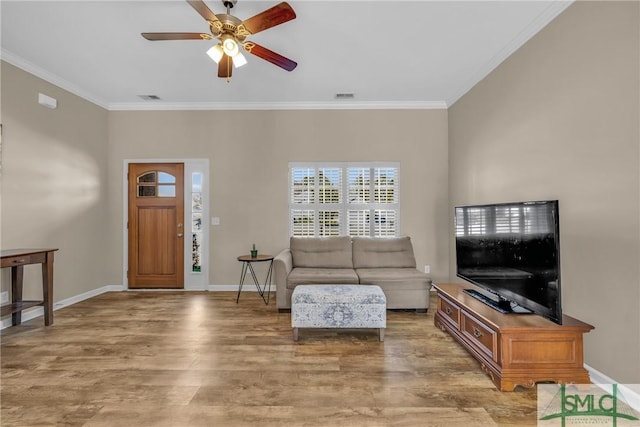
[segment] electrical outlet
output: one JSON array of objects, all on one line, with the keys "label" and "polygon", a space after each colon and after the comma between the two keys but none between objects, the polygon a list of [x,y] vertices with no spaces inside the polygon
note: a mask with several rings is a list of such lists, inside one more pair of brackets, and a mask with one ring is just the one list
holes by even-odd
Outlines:
[{"label": "electrical outlet", "polygon": [[0,293],[0,303],[4,303],[2,304],[9,302],[9,293],[5,291]]},{"label": "electrical outlet", "polygon": [[431,273],[430,272],[430,265],[425,265],[424,268],[424,272],[427,274]]}]

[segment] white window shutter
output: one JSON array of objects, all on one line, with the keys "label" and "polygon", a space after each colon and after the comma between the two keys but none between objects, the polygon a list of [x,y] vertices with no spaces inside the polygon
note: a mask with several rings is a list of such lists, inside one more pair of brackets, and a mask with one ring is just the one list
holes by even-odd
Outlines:
[{"label": "white window shutter", "polygon": [[289,163],[289,175],[290,235],[303,237],[348,235],[352,236],[391,237],[399,235],[399,164],[395,163],[384,164],[380,163]]}]

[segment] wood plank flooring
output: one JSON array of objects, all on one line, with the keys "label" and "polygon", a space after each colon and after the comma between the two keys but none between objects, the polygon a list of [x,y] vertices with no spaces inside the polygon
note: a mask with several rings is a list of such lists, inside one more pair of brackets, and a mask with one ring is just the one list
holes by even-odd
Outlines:
[{"label": "wood plank flooring", "polygon": [[117,292],[104,294],[55,312],[54,326],[44,327],[41,317],[1,332],[1,426],[253,426],[515,426],[536,424],[536,391],[520,389],[511,393],[499,392],[466,351],[433,324],[433,303],[427,314],[408,311],[389,311],[384,343],[379,342],[375,330],[300,330],[300,342],[293,342],[289,313],[278,313],[273,302],[267,307],[255,292],[244,292],[236,306],[234,292]]}]

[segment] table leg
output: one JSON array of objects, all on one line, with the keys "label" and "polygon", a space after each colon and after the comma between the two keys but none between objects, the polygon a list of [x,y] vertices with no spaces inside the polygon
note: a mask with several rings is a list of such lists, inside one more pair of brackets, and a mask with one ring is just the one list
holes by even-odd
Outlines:
[{"label": "table leg", "polygon": [[249,263],[243,262],[242,267],[241,273],[241,277],[239,283],[239,287],[237,296],[236,303],[238,303],[240,295],[245,278],[247,270],[247,264]]},{"label": "table leg", "polygon": [[48,252],[46,256],[46,261],[42,265],[42,281],[43,291],[44,313],[44,321],[46,326],[53,324],[53,268],[54,256],[53,252]]},{"label": "table leg", "polygon": [[[11,291],[12,295],[11,298],[13,305],[23,300],[23,265],[11,267]],[[12,325],[21,325],[21,311],[16,311],[18,312],[12,313]]]},{"label": "table leg", "polygon": [[[272,260],[269,266],[263,290],[263,294],[262,296],[265,303],[267,306],[269,303],[270,295],[270,291],[272,278],[273,264],[273,260]],[[267,284],[268,284],[267,297],[265,301],[264,297],[264,292],[267,288]]]},{"label": "table leg", "polygon": [[263,289],[261,289],[259,281],[251,263],[247,263],[249,264],[249,269],[252,276],[254,282],[261,297],[263,297],[263,293],[264,293]]}]

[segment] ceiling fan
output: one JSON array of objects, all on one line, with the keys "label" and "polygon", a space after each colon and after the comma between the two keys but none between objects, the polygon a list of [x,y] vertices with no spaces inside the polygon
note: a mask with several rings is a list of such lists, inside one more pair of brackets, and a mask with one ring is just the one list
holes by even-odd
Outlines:
[{"label": "ceiling fan", "polygon": [[252,41],[246,41],[247,37],[294,19],[296,14],[288,3],[282,2],[250,18],[243,21],[230,14],[230,10],[236,4],[238,0],[221,0],[226,8],[226,14],[214,14],[202,0],[185,0],[209,23],[210,33],[162,32],[146,32],[140,34],[146,39],[152,41],[177,40],[209,40],[216,39],[220,41],[208,50],[207,54],[218,64],[218,77],[230,80],[232,73],[232,65],[237,68],[247,63],[241,51],[244,50],[290,72],[297,67],[297,63]]}]

